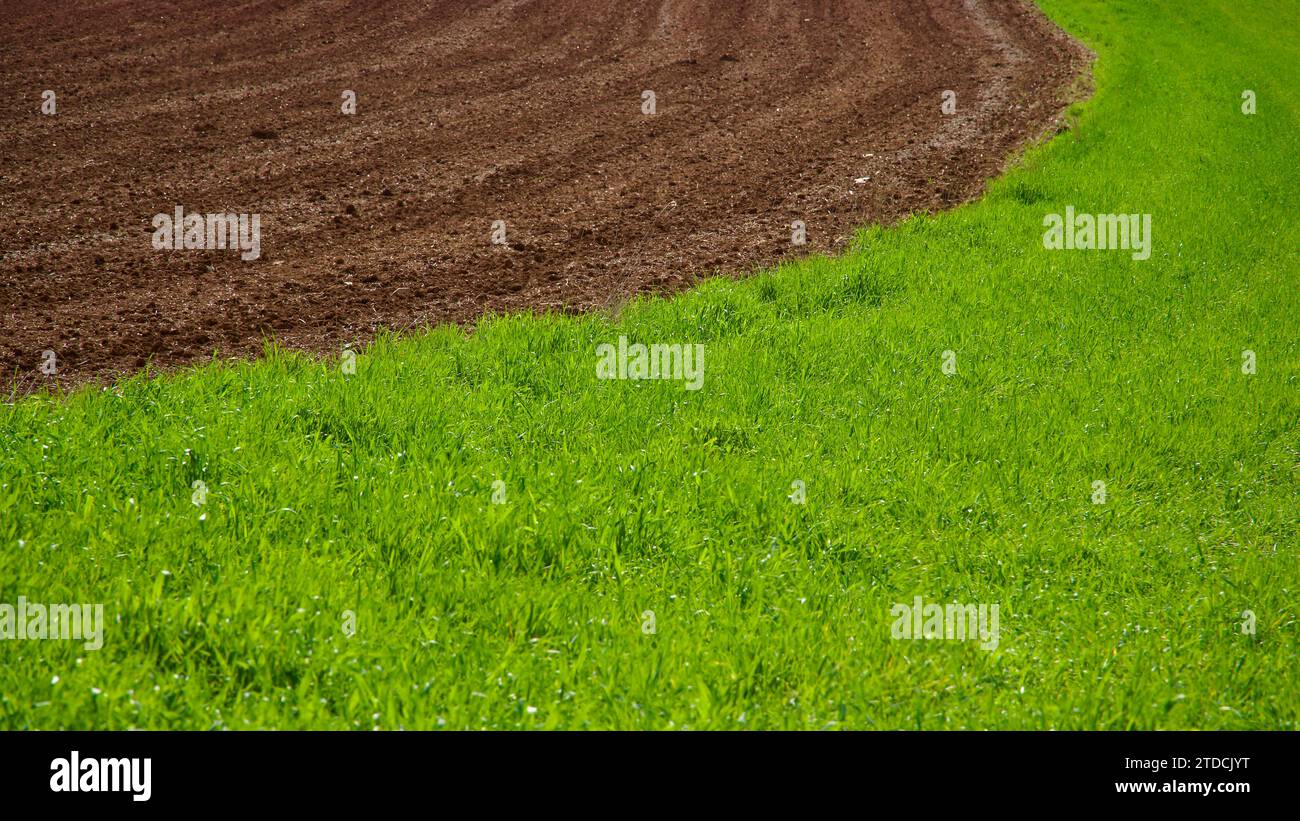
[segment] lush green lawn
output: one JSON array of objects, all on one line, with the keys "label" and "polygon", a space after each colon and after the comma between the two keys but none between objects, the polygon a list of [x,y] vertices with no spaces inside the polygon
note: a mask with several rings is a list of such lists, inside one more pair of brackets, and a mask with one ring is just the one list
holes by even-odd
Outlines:
[{"label": "lush green lawn", "polygon": [[[617,317],[511,318],[379,344],[357,360],[356,372],[286,354],[56,399],[32,397],[0,411],[0,602],[100,602],[107,620],[102,650],[67,641],[0,641],[0,728],[516,728],[1295,728],[1300,711],[1297,664],[1300,371],[1296,175],[1300,14],[1294,0],[1042,0],[1047,13],[1098,51],[1095,97],[1076,109],[1074,130],[1033,151],[977,205],[864,234],[858,251],[629,307]],[[1155,248],[1145,263],[1122,251],[1045,251],[1042,218],[1069,205],[1091,213],[1151,213]],[[698,392],[671,381],[597,381],[595,347],[622,334],[639,343],[703,343],[705,378]],[[923,600],[1000,605],[999,643],[891,640],[891,606]],[[1258,113],[1241,113],[1242,90],[1257,92]],[[806,505],[788,499],[795,479],[806,483]],[[196,479],[209,487],[205,505],[191,503]],[[1243,610],[1256,614],[1256,635],[1242,634]],[[1255,351],[1256,373],[1242,373],[1242,350]],[[944,350],[956,352],[956,374],[942,372]],[[355,611],[356,635],[344,632],[343,610]],[[1096,480],[1106,482],[1106,504],[1092,503]],[[491,503],[495,479],[504,481],[505,504]],[[655,612],[655,634],[643,633],[643,612]]]}]

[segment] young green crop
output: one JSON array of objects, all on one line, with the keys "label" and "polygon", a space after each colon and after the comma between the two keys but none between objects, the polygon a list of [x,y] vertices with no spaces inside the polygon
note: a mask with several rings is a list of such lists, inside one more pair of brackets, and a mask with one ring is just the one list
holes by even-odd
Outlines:
[{"label": "young green crop", "polygon": [[[977,204],[862,233],[852,253],[784,265],[741,281],[715,280],[676,298],[637,301],[614,315],[512,317],[378,342],[355,359],[355,371],[271,348],[257,363],[217,363],[165,378],[134,377],[109,390],[22,399],[0,411],[0,601],[103,603],[103,648],[72,641],[0,640],[0,728],[1296,728],[1300,376],[1296,228],[1297,45],[1291,0],[1181,4],[1043,0],[1044,11],[1098,52],[1094,95],[1072,111],[1072,129],[1029,151]],[[1046,251],[1042,220],[1068,206],[1089,213],[1152,214],[1151,259],[1116,251]],[[998,644],[891,639],[891,607],[915,600],[999,605]],[[631,341],[704,346],[703,384],[596,379],[598,345]],[[1256,113],[1242,113],[1244,90],[1256,94]]]}]

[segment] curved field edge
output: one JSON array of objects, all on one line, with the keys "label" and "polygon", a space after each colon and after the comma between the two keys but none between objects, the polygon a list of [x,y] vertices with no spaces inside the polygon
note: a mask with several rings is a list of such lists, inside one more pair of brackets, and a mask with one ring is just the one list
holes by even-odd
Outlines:
[{"label": "curved field edge", "polygon": [[[11,728],[1203,728],[1295,729],[1298,409],[1296,192],[1288,177],[1299,116],[1287,79],[1297,57],[1289,2],[1150,3],[1137,8],[1098,0],[1045,0],[1044,11],[1097,52],[1095,97],[1073,109],[1073,130],[1031,151],[976,204],[864,233],[852,254],[791,264],[743,281],[716,280],[675,299],[635,301],[614,317],[509,317],[376,344],[356,360],[356,371],[275,350],[263,362],[212,364],[169,379],[132,378],[112,390],[23,399],[0,414],[0,601],[103,603],[103,648],[67,641],[0,641],[0,726]],[[1042,218],[1070,205],[1080,212],[1152,214],[1153,253],[1145,262],[1122,252],[1045,251]],[[999,644],[891,639],[892,606],[923,601],[1000,605]],[[596,380],[596,346],[629,341],[704,345],[704,382]],[[1245,89],[1258,95],[1255,115],[1240,111]],[[1106,482],[1106,504],[1092,504],[1096,480]]]},{"label": "curved field edge", "polygon": [[[0,238],[0,371],[23,393],[195,363],[212,356],[256,358],[268,333],[296,349],[335,356],[345,343],[369,342],[377,326],[405,329],[517,311],[605,308],[636,293],[676,293],[710,274],[747,270],[811,251],[838,255],[859,224],[895,222],[912,212],[944,209],[979,194],[1013,147],[1044,127],[1065,105],[1057,91],[1083,69],[1084,49],[1022,0],[834,0],[832,4],[635,3],[598,7],[572,0],[495,4],[389,2],[373,14],[349,15],[346,2],[323,0],[255,15],[220,4],[132,29],[130,0],[85,17],[29,10],[0,32],[0,49],[14,52],[0,100],[16,100],[25,111],[0,116],[0,143],[12,142],[12,161],[0,167],[0,204],[13,219]],[[149,212],[214,206],[261,213],[259,249],[158,253]],[[77,102],[52,119],[21,103],[52,69],[76,87]],[[357,117],[328,104],[336,77],[374,74]],[[492,217],[509,217],[504,246],[487,243]],[[261,69],[267,40],[297,44]],[[806,219],[808,245],[794,249],[787,225]],[[648,85],[658,88],[664,107],[637,108]],[[210,103],[240,100],[213,124]],[[963,102],[951,109],[941,102],[949,91]],[[67,223],[69,202],[78,207],[77,225]]]}]

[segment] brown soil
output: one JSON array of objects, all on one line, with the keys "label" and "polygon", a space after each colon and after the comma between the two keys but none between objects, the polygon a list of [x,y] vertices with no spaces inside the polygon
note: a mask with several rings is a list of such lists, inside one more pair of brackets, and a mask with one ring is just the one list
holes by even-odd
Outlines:
[{"label": "brown soil", "polygon": [[[1052,127],[1088,54],[1021,0],[480,0],[468,2],[267,0],[51,4],[46,0],[7,0],[0,39],[0,368],[20,389],[103,379],[143,367],[259,353],[266,336],[292,347],[322,352],[372,337],[377,329],[471,320],[487,312],[588,309],[611,305],[641,291],[677,291],[712,273],[737,274],[791,254],[835,250],[857,226],[951,206],[976,196],[1018,146]],[[152,216],[180,206],[192,212],[260,213],[262,258],[244,262],[235,250],[154,250]],[[58,377],[41,374],[42,351],[57,352]],[[808,245],[791,246],[792,221],[806,222]],[[508,245],[490,243],[493,220],[506,221]],[[43,90],[56,91],[57,114],[41,114]],[[356,91],[357,114],[342,114],[343,92]],[[956,113],[940,111],[945,89],[956,92]],[[656,93],[656,114],[642,113],[644,90]]]}]

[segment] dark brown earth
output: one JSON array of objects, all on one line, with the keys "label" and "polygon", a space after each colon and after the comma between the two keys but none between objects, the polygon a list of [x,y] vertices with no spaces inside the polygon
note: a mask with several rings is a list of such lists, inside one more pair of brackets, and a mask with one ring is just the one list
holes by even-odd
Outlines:
[{"label": "dark brown earth", "polygon": [[[1021,0],[525,0],[453,2],[311,0],[61,2],[3,0],[0,59],[0,369],[18,390],[103,379],[144,367],[260,353],[264,339],[321,352],[372,337],[376,330],[473,319],[489,311],[592,309],[615,304],[640,291],[677,291],[712,273],[738,274],[785,256],[841,247],[855,227],[974,198],[1019,145],[1053,127],[1087,53]],[[232,250],[154,250],[151,218],[178,205],[192,212],[260,213],[262,257],[245,262]],[[508,246],[490,244],[492,221],[506,221]],[[808,245],[791,246],[792,221],[806,222]],[[57,352],[57,377],[40,372],[44,350]],[[56,92],[57,114],[40,113],[45,89]],[[655,91],[657,113],[642,114],[642,91]],[[356,92],[357,114],[340,112],[348,88]],[[943,91],[956,92],[956,113],[941,112]]]}]

